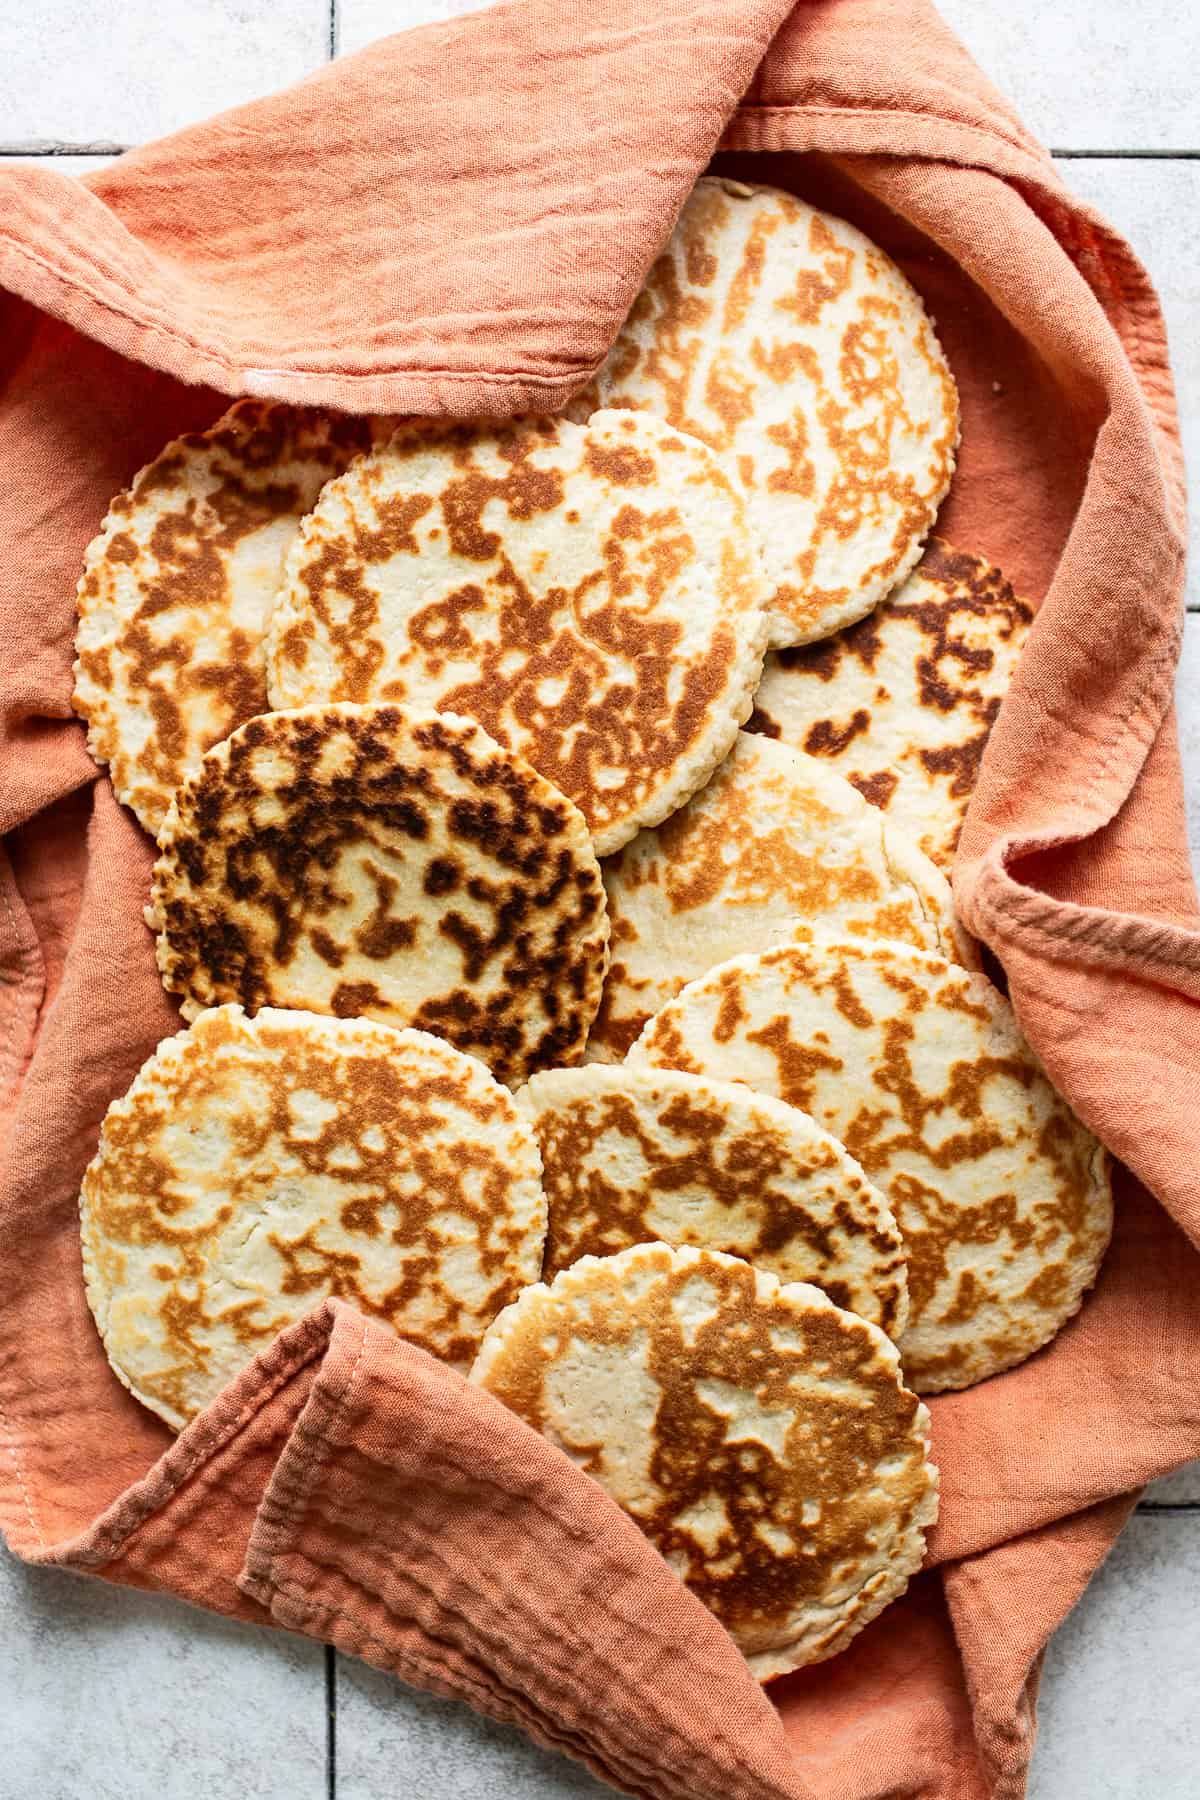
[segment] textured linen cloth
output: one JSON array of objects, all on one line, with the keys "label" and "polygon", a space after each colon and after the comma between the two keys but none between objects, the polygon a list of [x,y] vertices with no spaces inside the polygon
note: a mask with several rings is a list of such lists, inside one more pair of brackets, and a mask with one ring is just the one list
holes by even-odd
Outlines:
[{"label": "textured linen cloth", "polygon": [[[77,185],[47,169],[0,169],[0,1105],[0,1524],[16,1552],[311,1634],[528,1730],[633,1794],[685,1800],[1013,1799],[1024,1791],[1041,1651],[1120,1529],[1136,1486],[1200,1451],[1200,946],[1170,702],[1181,626],[1184,519],[1181,460],[1162,322],[1151,286],[1127,246],[1062,188],[1053,166],[922,0],[637,0],[524,1],[387,40],[286,92],[134,153]],[[1053,1345],[1017,1370],[932,1404],[944,1503],[926,1574],[840,1658],[758,1689],[725,1634],[596,1485],[491,1398],[334,1300],[289,1331],[175,1442],[110,1374],[83,1298],[76,1197],[104,1110],[178,1018],[161,990],[141,913],[153,849],[91,763],[70,706],[74,590],[83,551],[113,493],[175,432],[211,422],[229,395],[252,393],[361,410],[472,414],[558,407],[598,365],[697,176],[715,166],[791,188],[854,220],[891,251],[929,302],[963,394],[962,461],[938,530],[997,561],[1041,610],[987,752],[954,877],[963,916],[1003,962],[1022,1024],[1062,1091],[1123,1162],[1115,1240],[1094,1295]]]}]

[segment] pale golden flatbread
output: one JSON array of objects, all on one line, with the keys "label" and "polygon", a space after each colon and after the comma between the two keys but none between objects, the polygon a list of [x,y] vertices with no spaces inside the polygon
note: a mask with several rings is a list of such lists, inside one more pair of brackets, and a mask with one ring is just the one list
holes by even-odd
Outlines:
[{"label": "pale golden flatbread", "polygon": [[481,1058],[500,1079],[516,1083],[543,1066],[578,1060],[597,1007],[607,964],[608,928],[600,873],[581,814],[518,756],[499,747],[472,721],[388,705],[332,705],[255,718],[205,755],[198,773],[182,785],[162,827],[147,922],[159,934],[158,963],[167,989],[181,996],[185,1018],[222,1001],[295,1007],[428,1029]]},{"label": "pale golden flatbread", "polygon": [[247,719],[268,709],[263,642],[267,612],[280,581],[286,552],[324,483],[373,443],[378,429],[373,421],[243,399],[209,429],[173,440],[112,503],[99,535],[88,548],[80,584],[74,707],[87,723],[89,747],[97,761],[108,764],[115,791],[150,833],[157,832],[179,781],[196,769],[203,753]]},{"label": "pale golden flatbread", "polygon": [[895,1339],[907,1319],[906,1261],[898,1228],[887,1204],[839,1143],[793,1107],[735,1084],[661,1069],[593,1066],[539,1073],[515,1096],[539,1143],[549,1213],[543,1279],[548,1280],[586,1255],[606,1256],[651,1239],[736,1254],[787,1283],[804,1280],[822,1289],[836,1304],[867,1319]]},{"label": "pale golden flatbread", "polygon": [[820,643],[768,655],[749,728],[820,758],[851,783],[941,867],[950,867],[987,739],[1023,646],[1034,613],[992,564],[933,538],[909,579],[865,619]]},{"label": "pale golden flatbread", "polygon": [[921,1393],[964,1387],[1021,1362],[1047,1342],[1076,1311],[1097,1273],[1112,1230],[1112,1194],[1106,1153],[1052,1088],[1019,1030],[1009,1005],[985,978],[910,947],[839,940],[735,958],[685,989],[650,1023],[629,1056],[631,1066],[663,1066],[742,1081],[804,1110],[840,1140],[890,1201],[908,1254],[909,1323],[900,1343],[907,1380]]},{"label": "pale golden flatbread", "polygon": [[907,941],[972,967],[979,963],[975,943],[957,925],[951,891],[944,876],[855,790],[818,760],[766,739],[741,733],[730,755],[693,801],[655,830],[642,832],[604,867],[612,936],[612,960],[602,1003],[587,1046],[590,1059],[608,1062],[622,1057],[648,1020],[686,983],[734,955],[829,933]]},{"label": "pale golden flatbread", "polygon": [[88,1298],[113,1368],[138,1399],[179,1430],[285,1327],[332,1295],[447,1361],[468,1365],[489,1322],[539,1272],[546,1217],[537,1147],[510,1096],[478,1062],[425,1033],[268,1008],[251,1020],[234,1004],[200,1015],[191,1030],[162,1042],[124,1097],[110,1106],[81,1193],[82,1246]]},{"label": "pale golden flatbread", "polygon": [[592,406],[645,408],[712,446],[738,474],[763,545],[771,591],[772,643],[808,643],[866,614],[913,566],[951,480],[958,438],[958,392],[919,295],[887,256],[855,227],[779,190],[709,176],[698,183],[597,379],[570,408],[581,417]]},{"label": "pale golden flatbread", "polygon": [[634,1519],[677,1573],[726,1626],[760,1681],[833,1655],[903,1590],[923,1559],[924,1532],[936,1518],[936,1473],[929,1462],[928,1412],[903,1385],[895,1347],[879,1330],[803,1283],[787,1285],[741,1261],[709,1250],[646,1243],[605,1259],[585,1257],[547,1286],[531,1286],[489,1328],[471,1376],[567,1453]]},{"label": "pale golden flatbread", "polygon": [[291,554],[271,622],[268,661],[270,698],[283,708],[325,700],[391,699],[475,717],[497,741],[516,749],[581,808],[600,854],[615,850],[643,824],[659,822],[701,786],[750,712],[765,645],[764,578],[740,493],[710,451],[653,418],[599,413],[586,427],[561,419],[525,419],[502,425],[411,424],[324,492]]}]

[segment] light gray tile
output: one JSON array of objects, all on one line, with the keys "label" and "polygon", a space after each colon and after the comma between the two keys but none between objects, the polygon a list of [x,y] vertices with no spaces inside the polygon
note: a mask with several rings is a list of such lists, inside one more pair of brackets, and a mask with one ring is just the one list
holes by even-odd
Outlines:
[{"label": "light gray tile", "polygon": [[1099,1573],[1048,1649],[1041,1691],[1040,1728],[1028,1800],[1195,1800],[1200,1762],[1200,1712],[1195,1705],[1200,1681],[1200,1520],[1195,1515],[1135,1515]]},{"label": "light gray tile", "polygon": [[1200,58],[1200,11],[1191,0],[1152,0],[1142,7],[1092,0],[1058,0],[1053,7],[1031,0],[938,0],[938,9],[992,81],[1014,102],[1028,127],[1046,144],[1062,148],[1176,149],[1200,147],[1200,129],[1195,96],[1195,70]]},{"label": "light gray tile", "polygon": [[[329,0],[278,0],[270,7],[249,7],[241,0],[193,0],[189,7],[86,5],[80,0],[45,0],[35,12],[13,6],[0,12],[0,68],[3,72],[3,139],[79,142],[102,136],[133,143],[291,81],[325,60],[330,18]],[[1066,0],[1055,9],[1032,3],[981,6],[977,0],[942,0],[942,11],[993,80],[1008,92],[1043,140],[1065,147],[1194,148],[1198,127],[1191,71],[1200,52],[1200,15],[1189,0],[1157,0],[1150,18],[1144,10]],[[476,9],[480,0],[341,0],[338,10],[338,47],[350,51],[391,32]]]},{"label": "light gray tile", "polygon": [[322,1800],[327,1791],[324,1648],[302,1639],[234,1624],[171,1601],[56,1571],[26,1568],[0,1547],[0,1800],[193,1800],[200,1794],[251,1800]]},{"label": "light gray tile", "polygon": [[[1070,188],[1095,208],[1128,240],[1155,282],[1163,308],[1179,403],[1185,455],[1193,485],[1200,477],[1200,259],[1200,161],[1140,161],[1125,159],[1073,159],[1060,161],[1059,170]],[[1187,602],[1200,609],[1200,558],[1192,554]]]},{"label": "light gray tile", "polygon": [[6,147],[111,142],[127,145],[142,142],[295,81],[328,59],[329,0],[274,0],[260,7],[241,0],[189,0],[189,4],[119,4],[114,0],[39,0],[38,7],[0,6],[0,139]]},{"label": "light gray tile", "polygon": [[489,0],[338,0],[337,14],[336,45],[339,54],[351,53],[380,38],[423,24],[441,21],[482,9]]},{"label": "light gray tile", "polygon": [[521,1733],[481,1718],[464,1706],[423,1694],[356,1660],[339,1656],[337,1695],[337,1800],[389,1800],[392,1795],[420,1796],[422,1800],[561,1800],[612,1800],[613,1788],[598,1782],[579,1765],[540,1749]]},{"label": "light gray tile", "polygon": [[[1168,1504],[1172,1505],[1193,1504],[1200,1506],[1200,1460],[1190,1463],[1148,1486],[1142,1500],[1150,1506]],[[1200,1529],[1200,1513],[1197,1513],[1197,1524]],[[1200,778],[1200,767],[1196,767],[1196,776]]]}]

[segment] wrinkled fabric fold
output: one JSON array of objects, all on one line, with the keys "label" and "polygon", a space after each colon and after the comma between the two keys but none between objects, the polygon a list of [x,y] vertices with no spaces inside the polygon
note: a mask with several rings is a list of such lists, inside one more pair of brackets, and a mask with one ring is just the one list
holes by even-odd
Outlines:
[{"label": "wrinkled fabric fold", "polygon": [[[658,7],[520,1],[386,41],[286,92],[130,154],[78,184],[45,169],[0,168],[0,1266],[0,1525],[15,1551],[311,1635],[527,1730],[634,1795],[792,1800],[1020,1800],[1032,1745],[1041,1651],[1115,1538],[1139,1484],[1200,1452],[1200,1107],[1200,946],[1171,703],[1183,599],[1184,484],[1166,341],[1154,292],[1128,246],[1065,190],[1053,166],[924,0],[666,0]],[[758,1690],[729,1639],[596,1485],[486,1395],[334,1301],[289,1330],[176,1442],[109,1371],[82,1294],[76,1196],[104,1111],[179,1017],[162,992],[141,914],[154,849],[92,765],[70,703],[75,581],[110,497],[176,432],[205,425],[242,392],[353,409],[475,415],[561,406],[599,364],[698,174],[715,167],[787,187],[854,220],[897,259],[928,303],[963,394],[963,447],[939,531],[999,563],[1040,613],[986,753],[954,876],[959,909],[1002,962],[1020,1020],[1058,1087],[1122,1161],[1115,1240],[1095,1292],[1053,1345],[1015,1371],[931,1405],[943,1500],[925,1575],[839,1658]]]}]

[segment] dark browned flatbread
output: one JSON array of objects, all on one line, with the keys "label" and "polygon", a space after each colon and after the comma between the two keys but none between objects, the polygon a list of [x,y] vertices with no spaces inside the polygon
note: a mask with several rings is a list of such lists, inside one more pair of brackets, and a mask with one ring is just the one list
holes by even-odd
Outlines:
[{"label": "dark browned flatbread", "polygon": [[502,1081],[518,1082],[540,1067],[578,1060],[599,1000],[607,961],[608,927],[599,868],[579,812],[524,762],[470,721],[388,705],[329,705],[256,718],[206,755],[197,774],[182,786],[163,825],[148,922],[159,933],[158,960],[166,987],[182,996],[185,1017],[224,1001],[299,1008],[421,1027],[480,1057]]}]

